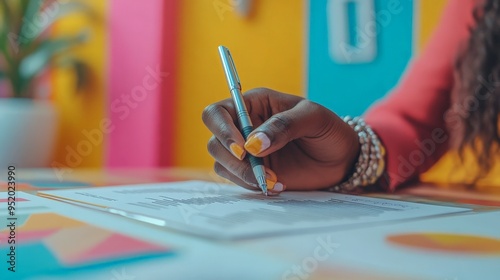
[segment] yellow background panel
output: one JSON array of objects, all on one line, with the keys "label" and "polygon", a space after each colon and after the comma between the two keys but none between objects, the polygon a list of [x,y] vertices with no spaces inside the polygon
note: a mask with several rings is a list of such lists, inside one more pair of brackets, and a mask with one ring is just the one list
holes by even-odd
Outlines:
[{"label": "yellow background panel", "polygon": [[[61,68],[53,71],[52,80],[54,91],[54,98],[59,109],[60,119],[59,137],[54,161],[63,166],[70,167],[101,167],[103,160],[103,139],[99,141],[93,141],[90,146],[83,144],[90,142],[83,132],[98,129],[100,122],[104,117],[105,99],[105,80],[107,76],[105,72],[106,52],[106,17],[107,1],[97,0],[85,0],[84,3],[93,8],[97,17],[93,19],[80,15],[72,15],[62,20],[54,27],[54,34],[58,36],[71,35],[85,28],[89,30],[91,36],[84,45],[78,47],[73,51],[74,55],[88,64],[91,70],[90,82],[84,90],[75,91],[75,74],[70,70]],[[75,151],[76,155],[68,150]]]},{"label": "yellow background panel", "polygon": [[237,67],[244,91],[257,87],[266,87],[293,94],[303,94],[304,82],[304,57],[305,1],[273,0],[274,1],[253,0],[252,14],[247,18],[240,17],[231,5],[232,0],[199,0],[179,2],[181,6],[177,69],[176,108],[177,112],[176,129],[176,166],[211,167],[214,161],[207,152],[206,144],[211,134],[204,126],[201,119],[202,110],[210,104],[229,97],[229,93],[217,49],[219,45],[226,45],[231,51]]},{"label": "yellow background panel", "polygon": [[429,183],[433,183],[441,185],[454,184],[466,184],[470,185],[475,183],[476,189],[490,190],[490,187],[500,187],[500,156],[495,157],[495,164],[492,169],[487,175],[476,182],[474,180],[479,172],[479,169],[473,156],[472,152],[469,150],[465,152],[464,162],[462,163],[457,153],[452,151],[447,153],[427,172],[421,175],[420,178],[423,182]]},{"label": "yellow background panel", "polygon": [[418,33],[417,36],[417,45],[419,52],[423,48],[431,36],[434,29],[438,23],[448,0],[419,0],[417,6],[418,4],[417,12],[420,15],[414,15],[418,18],[416,22],[417,26],[416,29]]}]

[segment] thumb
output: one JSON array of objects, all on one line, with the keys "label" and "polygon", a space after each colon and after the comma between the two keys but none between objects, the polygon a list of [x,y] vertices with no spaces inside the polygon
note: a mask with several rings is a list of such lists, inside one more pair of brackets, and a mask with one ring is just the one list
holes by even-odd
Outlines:
[{"label": "thumb", "polygon": [[293,140],[304,137],[313,138],[320,137],[326,134],[333,129],[338,118],[335,114],[326,108],[320,105],[307,100],[302,100],[292,108],[274,115],[253,131],[249,136],[245,144],[245,149],[250,153],[256,156],[263,157],[268,155],[280,149]]}]

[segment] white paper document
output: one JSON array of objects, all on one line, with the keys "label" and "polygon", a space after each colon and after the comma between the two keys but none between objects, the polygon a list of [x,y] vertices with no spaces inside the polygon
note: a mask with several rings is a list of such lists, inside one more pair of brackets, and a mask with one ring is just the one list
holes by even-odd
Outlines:
[{"label": "white paper document", "polygon": [[292,234],[298,232],[366,225],[375,223],[410,219],[468,211],[471,209],[463,208],[439,206],[325,192],[284,192],[279,196],[267,197],[259,193],[254,193],[236,186],[210,182],[195,181],[184,182],[108,187],[47,191],[38,192],[39,195],[94,208],[177,230],[217,239],[237,239],[279,234]]}]

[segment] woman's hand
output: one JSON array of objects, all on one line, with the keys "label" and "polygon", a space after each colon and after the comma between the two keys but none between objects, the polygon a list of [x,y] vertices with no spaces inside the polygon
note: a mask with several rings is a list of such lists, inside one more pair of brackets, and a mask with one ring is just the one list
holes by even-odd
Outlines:
[{"label": "woman's hand", "polygon": [[244,97],[251,119],[255,128],[246,142],[239,130],[238,122],[233,103],[230,98],[211,105],[204,110],[202,118],[205,124],[214,135],[209,141],[208,148],[210,153],[216,160],[214,168],[216,173],[243,187],[259,191],[250,163],[243,159],[247,153],[264,158],[265,165],[268,170],[269,189],[270,193],[279,193],[285,189],[292,190],[313,190],[329,187],[342,182],[352,171],[360,149],[357,135],[352,128],[331,111],[320,105],[299,97],[281,93],[268,89],[255,89],[246,93]]}]

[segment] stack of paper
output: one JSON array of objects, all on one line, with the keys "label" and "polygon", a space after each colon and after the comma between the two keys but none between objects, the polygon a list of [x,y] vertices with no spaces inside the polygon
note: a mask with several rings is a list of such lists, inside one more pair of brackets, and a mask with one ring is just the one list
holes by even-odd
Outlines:
[{"label": "stack of paper", "polygon": [[421,204],[324,192],[286,192],[276,197],[268,197],[230,185],[199,181],[188,181],[186,182],[97,188],[48,191],[40,192],[39,195],[105,211],[181,231],[217,239],[232,239],[249,238],[274,234],[292,234],[298,232],[372,225],[376,223],[403,220],[468,211],[470,209]]}]

